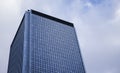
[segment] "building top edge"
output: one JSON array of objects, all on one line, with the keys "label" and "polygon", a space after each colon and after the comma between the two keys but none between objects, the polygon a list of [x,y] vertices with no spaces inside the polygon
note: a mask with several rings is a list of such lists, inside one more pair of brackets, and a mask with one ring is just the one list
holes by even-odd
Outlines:
[{"label": "building top edge", "polygon": [[39,12],[35,10],[31,9],[32,10],[27,10],[29,11],[33,14],[44,17],[48,19],[53,20],[58,22],[69,26],[74,27],[73,23],[71,23],[67,21],[54,17],[43,13]]}]

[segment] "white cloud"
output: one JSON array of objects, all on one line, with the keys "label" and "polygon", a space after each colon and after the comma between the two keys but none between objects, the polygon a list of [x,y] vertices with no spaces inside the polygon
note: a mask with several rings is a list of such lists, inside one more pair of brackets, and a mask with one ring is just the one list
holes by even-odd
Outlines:
[{"label": "white cloud", "polygon": [[94,6],[89,2],[88,1],[85,5],[85,6],[92,7]]},{"label": "white cloud", "polygon": [[118,70],[114,68],[112,69],[107,70],[103,73],[119,73],[119,70]]},{"label": "white cloud", "polygon": [[120,19],[120,5],[119,5],[116,10],[115,13],[115,21],[119,21]]},{"label": "white cloud", "polygon": [[7,73],[8,62],[9,48],[13,37],[16,31],[18,24],[19,26],[19,21],[17,20],[20,20],[20,0],[2,0],[0,3],[0,36],[1,34],[0,39],[0,73]]}]

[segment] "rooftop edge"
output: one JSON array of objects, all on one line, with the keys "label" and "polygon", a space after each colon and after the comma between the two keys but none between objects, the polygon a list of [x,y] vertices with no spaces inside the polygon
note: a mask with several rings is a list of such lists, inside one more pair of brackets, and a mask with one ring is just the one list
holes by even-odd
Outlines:
[{"label": "rooftop edge", "polygon": [[41,16],[52,20],[56,21],[60,23],[62,23],[69,26],[74,27],[73,23],[71,23],[67,21],[54,17],[43,13],[39,12],[35,10],[31,10],[33,9],[27,11],[31,11],[32,14],[33,12],[33,14]]}]

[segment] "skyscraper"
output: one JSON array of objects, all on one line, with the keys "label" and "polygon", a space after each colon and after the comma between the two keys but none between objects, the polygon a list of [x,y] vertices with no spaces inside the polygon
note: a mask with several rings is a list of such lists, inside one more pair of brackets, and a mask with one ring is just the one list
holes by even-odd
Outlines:
[{"label": "skyscraper", "polygon": [[73,24],[57,18],[32,10],[29,10],[28,12],[27,10],[22,20],[18,30],[12,43],[10,48],[10,52],[8,68],[8,73],[85,73],[85,71],[79,46],[78,41],[76,35],[75,29],[73,25]]}]

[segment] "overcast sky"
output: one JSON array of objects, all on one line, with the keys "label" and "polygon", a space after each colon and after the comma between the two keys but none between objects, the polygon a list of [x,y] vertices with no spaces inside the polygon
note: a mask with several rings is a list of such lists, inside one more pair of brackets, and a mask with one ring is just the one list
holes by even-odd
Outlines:
[{"label": "overcast sky", "polygon": [[120,0],[0,0],[0,73],[7,73],[8,62],[9,52],[10,48],[9,48],[12,41],[19,25],[24,14],[26,10],[31,9],[32,9],[48,14],[61,19],[66,20],[70,22],[74,23],[76,30],[79,42],[81,49],[82,54],[85,66],[86,72],[89,73],[120,73]]}]

